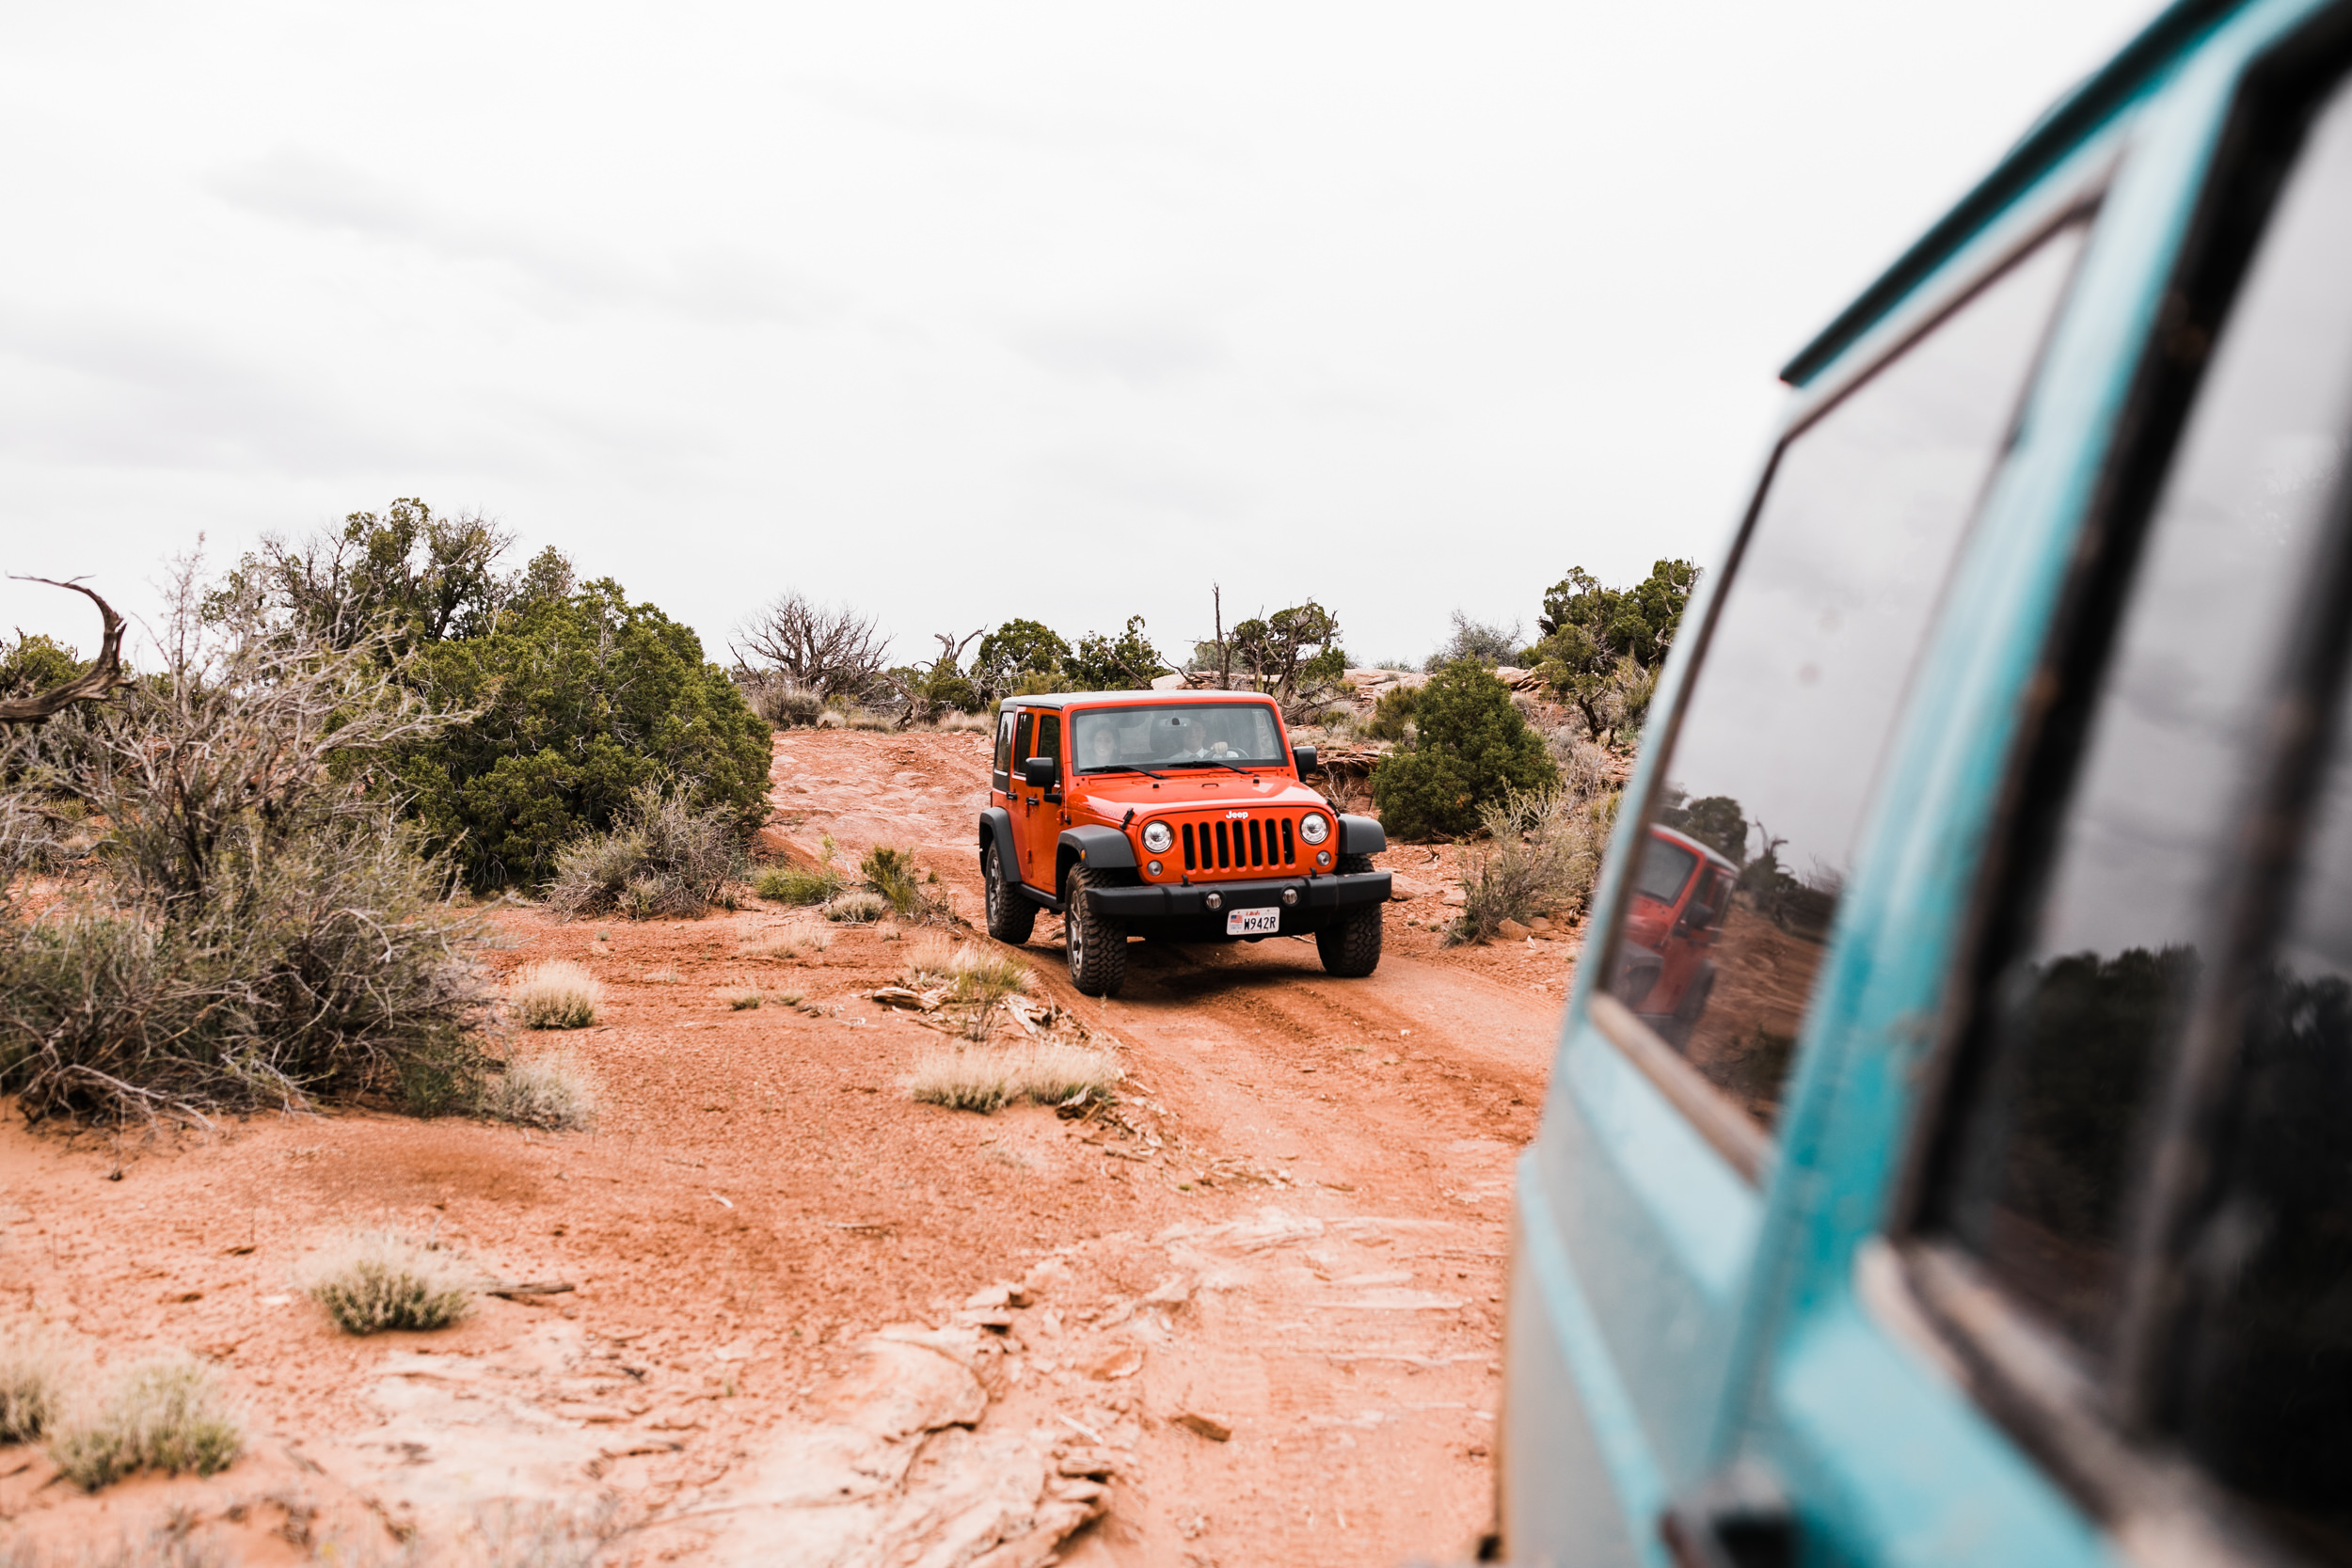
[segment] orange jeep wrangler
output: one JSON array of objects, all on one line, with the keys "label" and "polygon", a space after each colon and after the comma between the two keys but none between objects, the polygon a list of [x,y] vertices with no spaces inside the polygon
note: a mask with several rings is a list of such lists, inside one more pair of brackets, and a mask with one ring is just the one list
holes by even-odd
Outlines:
[{"label": "orange jeep wrangler", "polygon": [[1383,829],[1371,818],[1343,815],[1299,780],[1315,763],[1312,748],[1289,749],[1278,705],[1254,693],[1185,691],[1069,693],[1008,699],[997,724],[990,800],[977,824],[989,932],[1016,946],[1028,939],[1040,908],[1064,914],[1071,979],[1085,994],[1113,995],[1123,982],[1129,935],[1194,942],[1257,941],[1271,935],[1313,934],[1326,971],[1341,976],[1367,976],[1378,964],[1390,876],[1368,858],[1386,847]]}]

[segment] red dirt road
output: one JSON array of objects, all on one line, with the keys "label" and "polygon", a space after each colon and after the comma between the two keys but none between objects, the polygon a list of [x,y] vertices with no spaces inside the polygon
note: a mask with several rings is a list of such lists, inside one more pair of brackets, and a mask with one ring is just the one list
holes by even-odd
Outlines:
[{"label": "red dirt road", "polygon": [[[557,1136],[368,1114],[269,1118],[153,1138],[0,1131],[0,1318],[47,1321],[106,1366],[170,1351],[205,1356],[247,1412],[248,1457],[211,1481],[143,1480],[84,1498],[33,1448],[0,1449],[0,1544],[134,1529],[176,1505],[248,1560],[305,1561],[326,1542],[364,1561],[405,1529],[499,1560],[479,1517],[487,1499],[533,1498],[608,1545],[598,1560],[780,1561],[1038,1562],[1058,1539],[1043,1521],[1108,1509],[1058,1548],[1074,1564],[1389,1563],[1462,1554],[1486,1519],[1511,1163],[1534,1128],[1572,943],[1445,952],[1421,928],[1442,915],[1428,850],[1385,856],[1429,894],[1390,909],[1389,955],[1370,980],[1324,977],[1310,942],[1134,950],[1126,992],[1105,1005],[1071,992],[1051,918],[1027,950],[1039,989],[1118,1046],[1129,1075],[1117,1119],[1064,1122],[1035,1107],[980,1117],[911,1103],[895,1080],[942,1038],[867,999],[898,974],[899,947],[860,928],[806,961],[762,956],[748,944],[787,914],[763,906],[692,922],[559,924],[535,908],[501,909],[500,968],[556,956],[584,961],[610,988],[604,1027],[521,1046],[573,1052],[604,1078],[611,1108],[596,1132]],[[986,785],[979,736],[796,731],[777,739],[774,826],[798,853],[913,843],[970,915],[979,908],[971,824]],[[303,1259],[355,1226],[437,1231],[495,1277],[575,1283],[544,1306],[488,1299],[473,1322],[440,1334],[343,1338],[294,1289]],[[932,1335],[986,1395],[985,1414],[926,1417],[882,1434],[851,1399],[881,1365],[869,1335]],[[798,1496],[815,1439],[848,1421],[890,1452],[889,1476],[858,1460],[862,1535],[837,1550],[818,1539],[850,1515]],[[744,982],[803,991],[820,1017],[775,1006],[733,1012],[721,993]],[[1018,1472],[1028,1490],[973,1526],[976,1479]],[[1025,1281],[1030,1305],[991,1314],[964,1303],[993,1281]]]}]

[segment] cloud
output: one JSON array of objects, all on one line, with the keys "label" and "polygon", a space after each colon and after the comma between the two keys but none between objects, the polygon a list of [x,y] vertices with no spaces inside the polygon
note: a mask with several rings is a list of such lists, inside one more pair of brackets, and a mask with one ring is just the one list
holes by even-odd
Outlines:
[{"label": "cloud", "polygon": [[806,322],[840,306],[838,292],[811,285],[775,260],[739,248],[710,247],[689,253],[662,271],[633,263],[592,242],[472,216],[399,188],[352,166],[288,149],[216,170],[204,183],[213,196],[239,210],[322,233],[342,233],[414,249],[450,264],[488,264],[509,270],[542,309],[590,307],[651,309],[721,325]]},{"label": "cloud", "polygon": [[1037,323],[1013,331],[1009,341],[1017,353],[1045,368],[1073,377],[1116,380],[1136,388],[1155,387],[1221,369],[1230,361],[1226,346],[1216,333],[1177,312],[1135,312]]}]

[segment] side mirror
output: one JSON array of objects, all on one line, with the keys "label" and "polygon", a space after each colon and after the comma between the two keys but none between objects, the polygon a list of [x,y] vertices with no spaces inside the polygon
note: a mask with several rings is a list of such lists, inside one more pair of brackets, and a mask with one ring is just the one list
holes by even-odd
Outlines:
[{"label": "side mirror", "polygon": [[1310,746],[1296,746],[1292,749],[1292,756],[1296,773],[1302,777],[1316,770],[1318,764],[1318,753],[1316,748]]},{"label": "side mirror", "polygon": [[1031,757],[1024,761],[1021,771],[1025,784],[1043,790],[1050,790],[1057,785],[1059,769],[1057,759],[1050,757]]}]

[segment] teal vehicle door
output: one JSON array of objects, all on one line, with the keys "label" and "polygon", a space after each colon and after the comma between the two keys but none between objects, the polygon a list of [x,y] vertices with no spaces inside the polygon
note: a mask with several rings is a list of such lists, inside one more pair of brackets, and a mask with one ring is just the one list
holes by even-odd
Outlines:
[{"label": "teal vehicle door", "polygon": [[[1538,1138],[1521,1166],[1507,1343],[1497,1553],[1513,1563],[2352,1562],[2352,744],[2342,718],[2352,594],[2352,6],[2180,6],[2038,127],[1991,179],[1785,372],[1798,390],[1753,507],[1685,621],[1613,849]],[[1649,1005],[1659,965],[1624,934],[1647,850],[1683,837],[1740,867],[1695,1017]]]}]

